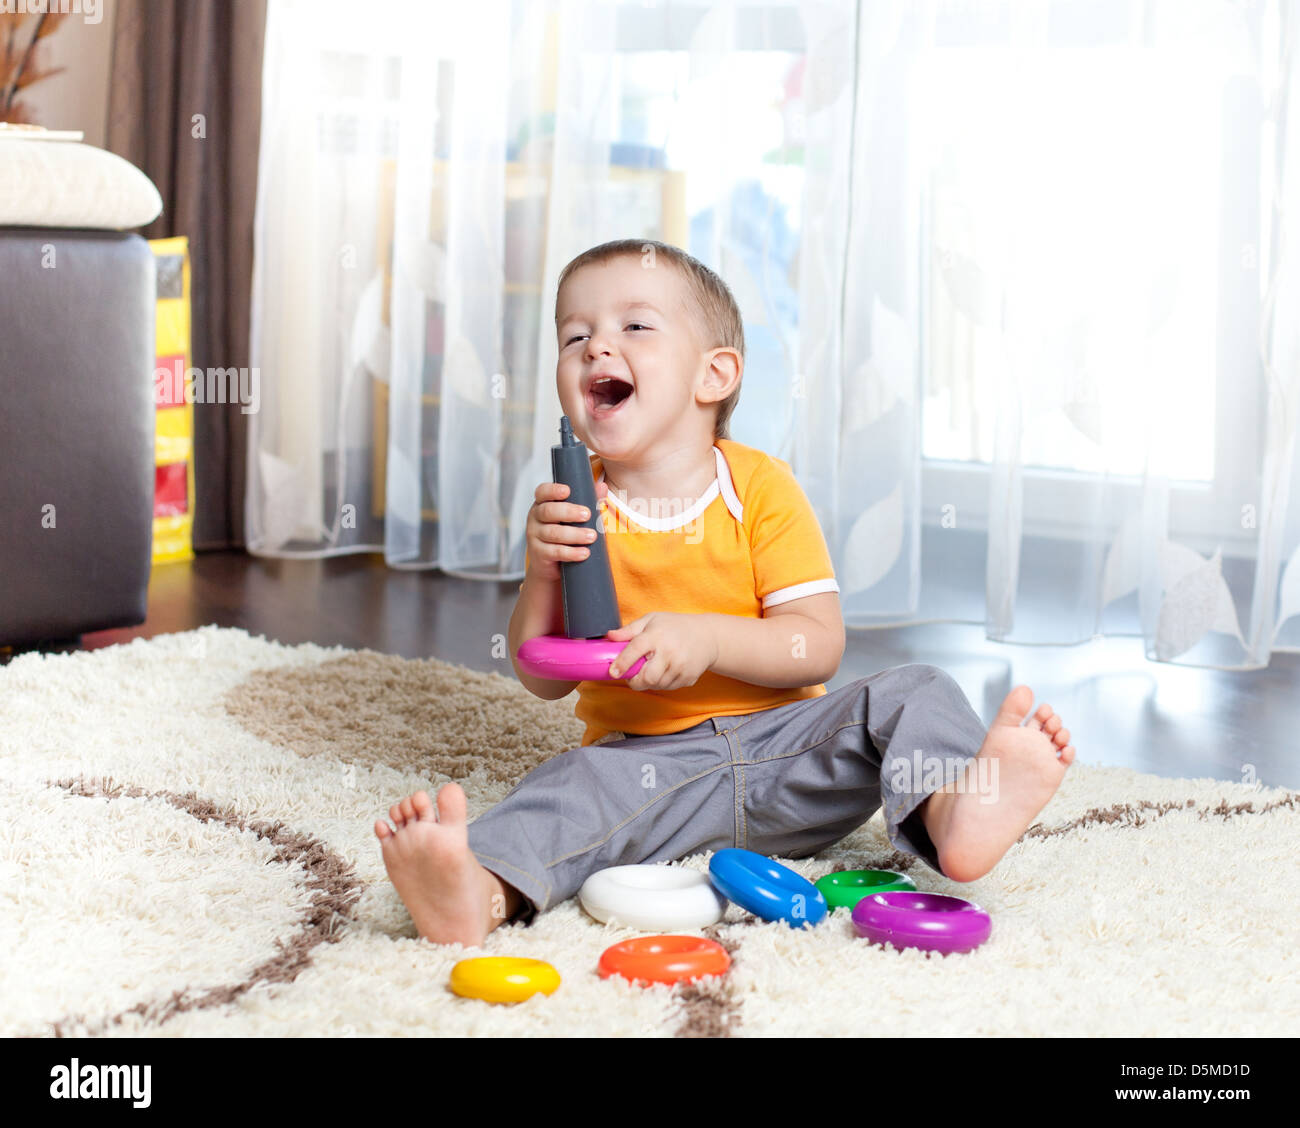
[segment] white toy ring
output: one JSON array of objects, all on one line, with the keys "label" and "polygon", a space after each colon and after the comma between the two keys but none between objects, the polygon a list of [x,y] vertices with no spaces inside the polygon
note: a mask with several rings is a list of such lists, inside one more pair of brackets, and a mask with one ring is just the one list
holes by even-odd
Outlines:
[{"label": "white toy ring", "polygon": [[726,901],[713,887],[707,874],[693,869],[667,865],[638,864],[608,868],[592,874],[581,887],[579,898],[585,910],[598,921],[614,923],[642,931],[657,932],[707,927],[720,921],[725,913]]}]

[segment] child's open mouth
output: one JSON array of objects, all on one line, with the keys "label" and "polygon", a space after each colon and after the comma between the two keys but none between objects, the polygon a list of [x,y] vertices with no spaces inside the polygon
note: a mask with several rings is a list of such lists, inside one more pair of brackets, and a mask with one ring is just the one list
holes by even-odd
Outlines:
[{"label": "child's open mouth", "polygon": [[602,377],[592,382],[588,390],[588,406],[595,417],[605,417],[617,411],[633,394],[633,386],[628,382],[616,377]]}]

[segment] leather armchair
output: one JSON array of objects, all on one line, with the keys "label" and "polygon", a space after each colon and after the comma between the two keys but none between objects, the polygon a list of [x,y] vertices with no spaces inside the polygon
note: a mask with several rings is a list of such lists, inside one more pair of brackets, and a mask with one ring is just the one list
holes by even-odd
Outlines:
[{"label": "leather armchair", "polygon": [[123,232],[0,227],[0,646],[62,640],[90,631],[140,623],[145,619],[151,550],[154,479],[154,369],[155,261],[143,237]]}]

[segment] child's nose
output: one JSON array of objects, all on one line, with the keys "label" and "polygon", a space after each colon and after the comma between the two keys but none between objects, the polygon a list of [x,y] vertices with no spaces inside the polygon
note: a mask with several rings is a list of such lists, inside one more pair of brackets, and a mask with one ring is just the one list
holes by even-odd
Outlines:
[{"label": "child's nose", "polygon": [[593,359],[603,355],[610,355],[612,351],[612,341],[603,334],[593,333],[588,340],[588,355]]}]

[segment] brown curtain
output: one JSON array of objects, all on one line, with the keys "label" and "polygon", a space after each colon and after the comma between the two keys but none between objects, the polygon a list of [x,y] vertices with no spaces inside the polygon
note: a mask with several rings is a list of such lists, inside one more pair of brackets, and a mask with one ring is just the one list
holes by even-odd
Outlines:
[{"label": "brown curtain", "polygon": [[[262,63],[267,0],[117,0],[106,147],[141,168],[157,185],[165,207],[162,216],[143,233],[149,238],[187,235],[191,251],[193,320],[192,365],[197,368],[248,368],[249,309],[260,126]],[[247,420],[237,403],[195,405],[195,549],[242,547]]]}]

